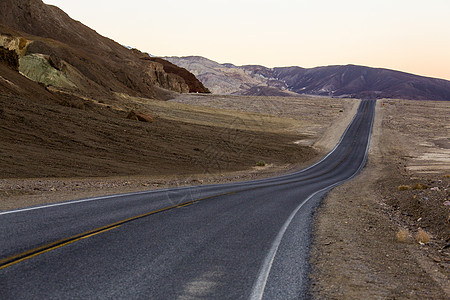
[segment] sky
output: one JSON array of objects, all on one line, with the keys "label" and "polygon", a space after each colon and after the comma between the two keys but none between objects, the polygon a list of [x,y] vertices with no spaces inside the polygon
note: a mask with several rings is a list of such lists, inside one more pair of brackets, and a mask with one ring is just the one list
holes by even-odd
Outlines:
[{"label": "sky", "polygon": [[393,69],[426,76],[450,79],[450,0],[444,0],[285,0],[229,0],[225,1],[203,0],[44,0],[45,3],[58,6],[73,18],[121,44],[133,47],[156,56],[180,56],[199,55],[221,63],[232,63],[236,65],[257,64],[269,67],[298,66],[305,67],[352,64]]}]

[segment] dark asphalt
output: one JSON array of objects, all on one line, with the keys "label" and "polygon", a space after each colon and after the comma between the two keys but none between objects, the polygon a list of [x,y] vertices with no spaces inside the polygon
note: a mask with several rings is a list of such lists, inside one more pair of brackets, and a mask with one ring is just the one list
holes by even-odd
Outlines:
[{"label": "dark asphalt", "polygon": [[[236,299],[289,299],[308,298],[308,261],[312,216],[322,197],[333,187],[355,176],[365,164],[374,115],[375,101],[365,100],[361,104],[355,117],[337,147],[319,163],[302,171],[274,178],[231,184],[190,187],[105,197],[68,202],[62,204],[0,213],[0,299]],[[182,203],[186,205],[129,220],[131,218],[176,205]]]}]

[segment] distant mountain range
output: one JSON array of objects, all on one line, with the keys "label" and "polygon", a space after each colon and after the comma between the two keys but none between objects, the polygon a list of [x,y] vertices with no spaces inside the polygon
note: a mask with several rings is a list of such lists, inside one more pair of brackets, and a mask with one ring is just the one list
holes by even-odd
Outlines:
[{"label": "distant mountain range", "polygon": [[232,64],[221,64],[199,56],[189,56],[187,57],[164,57],[169,61],[192,72],[211,92],[219,94],[292,96],[293,95],[303,94],[338,97],[345,97],[369,99],[392,98],[423,100],[450,100],[450,81],[420,76],[392,70],[353,65],[333,66],[328,66],[312,68],[290,67],[269,68],[256,65],[236,66]]}]

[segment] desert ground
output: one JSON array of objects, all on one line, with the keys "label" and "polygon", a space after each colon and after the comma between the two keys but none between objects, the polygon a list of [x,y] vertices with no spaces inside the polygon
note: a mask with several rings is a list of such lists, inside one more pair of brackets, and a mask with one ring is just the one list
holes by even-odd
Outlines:
[{"label": "desert ground", "polygon": [[[0,209],[4,210],[39,204],[104,195],[146,190],[185,185],[203,184],[251,179],[279,174],[298,169],[316,161],[334,146],[352,118],[358,105],[358,100],[315,97],[301,97],[297,98],[196,95],[182,95],[171,101],[162,101],[117,94],[115,98],[90,99],[81,96],[68,102],[73,107],[42,102],[34,102],[11,96],[0,102],[0,125],[4,133],[0,137],[1,162],[0,167]],[[151,116],[155,121],[149,123],[127,120],[126,115],[133,110]],[[257,166],[258,162],[264,162],[266,166]]]},{"label": "desert ground", "polygon": [[376,119],[367,166],[357,178],[333,190],[323,202],[316,217],[313,248],[311,262],[314,267],[311,279],[313,294],[317,299],[450,299],[450,204],[449,200],[450,186],[450,162],[449,125],[450,107],[447,102],[392,100],[382,100],[377,103]]}]

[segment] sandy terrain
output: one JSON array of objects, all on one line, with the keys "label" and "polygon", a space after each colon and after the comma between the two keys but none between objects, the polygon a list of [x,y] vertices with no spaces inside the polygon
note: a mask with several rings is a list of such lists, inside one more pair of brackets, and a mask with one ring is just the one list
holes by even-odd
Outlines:
[{"label": "sandy terrain", "polygon": [[[0,210],[4,210],[33,205],[102,195],[147,190],[175,186],[237,181],[275,175],[301,168],[317,160],[333,147],[351,119],[360,101],[355,100],[312,97],[291,98],[263,97],[234,97],[185,95],[175,101],[166,102],[118,94],[116,99],[84,99],[85,109],[75,109],[49,103],[33,103],[15,97],[0,103],[0,123],[4,135],[0,136],[1,146]],[[155,119],[154,123],[145,123],[124,119],[131,109],[151,114]],[[262,159],[268,164],[264,167],[256,167],[256,163]],[[328,143],[323,143],[323,135],[329,136]]]},{"label": "sandy terrain", "polygon": [[[319,299],[450,299],[450,210],[449,201],[450,181],[449,146],[448,142],[450,107],[447,102],[429,102],[389,100],[378,102],[377,114],[368,165],[357,178],[333,190],[323,203],[316,218],[316,227],[311,262],[313,266],[312,287],[314,296]],[[416,236],[421,228],[426,232],[425,238],[418,240]],[[426,236],[432,238],[428,243]]]},{"label": "sandy terrain", "polygon": [[[206,106],[234,111],[242,111],[252,113],[265,114],[282,118],[285,123],[282,129],[287,131],[309,136],[308,138],[297,141],[297,144],[312,146],[318,150],[323,154],[328,152],[336,145],[342,134],[342,125],[350,122],[356,112],[359,102],[357,99],[341,99],[322,97],[307,96],[291,97],[267,97],[245,96],[224,96],[218,95],[214,96],[196,95],[189,95],[183,94],[169,102]],[[262,129],[271,131],[275,128],[271,126],[262,128]],[[336,124],[336,127],[323,126],[328,123]]]}]

